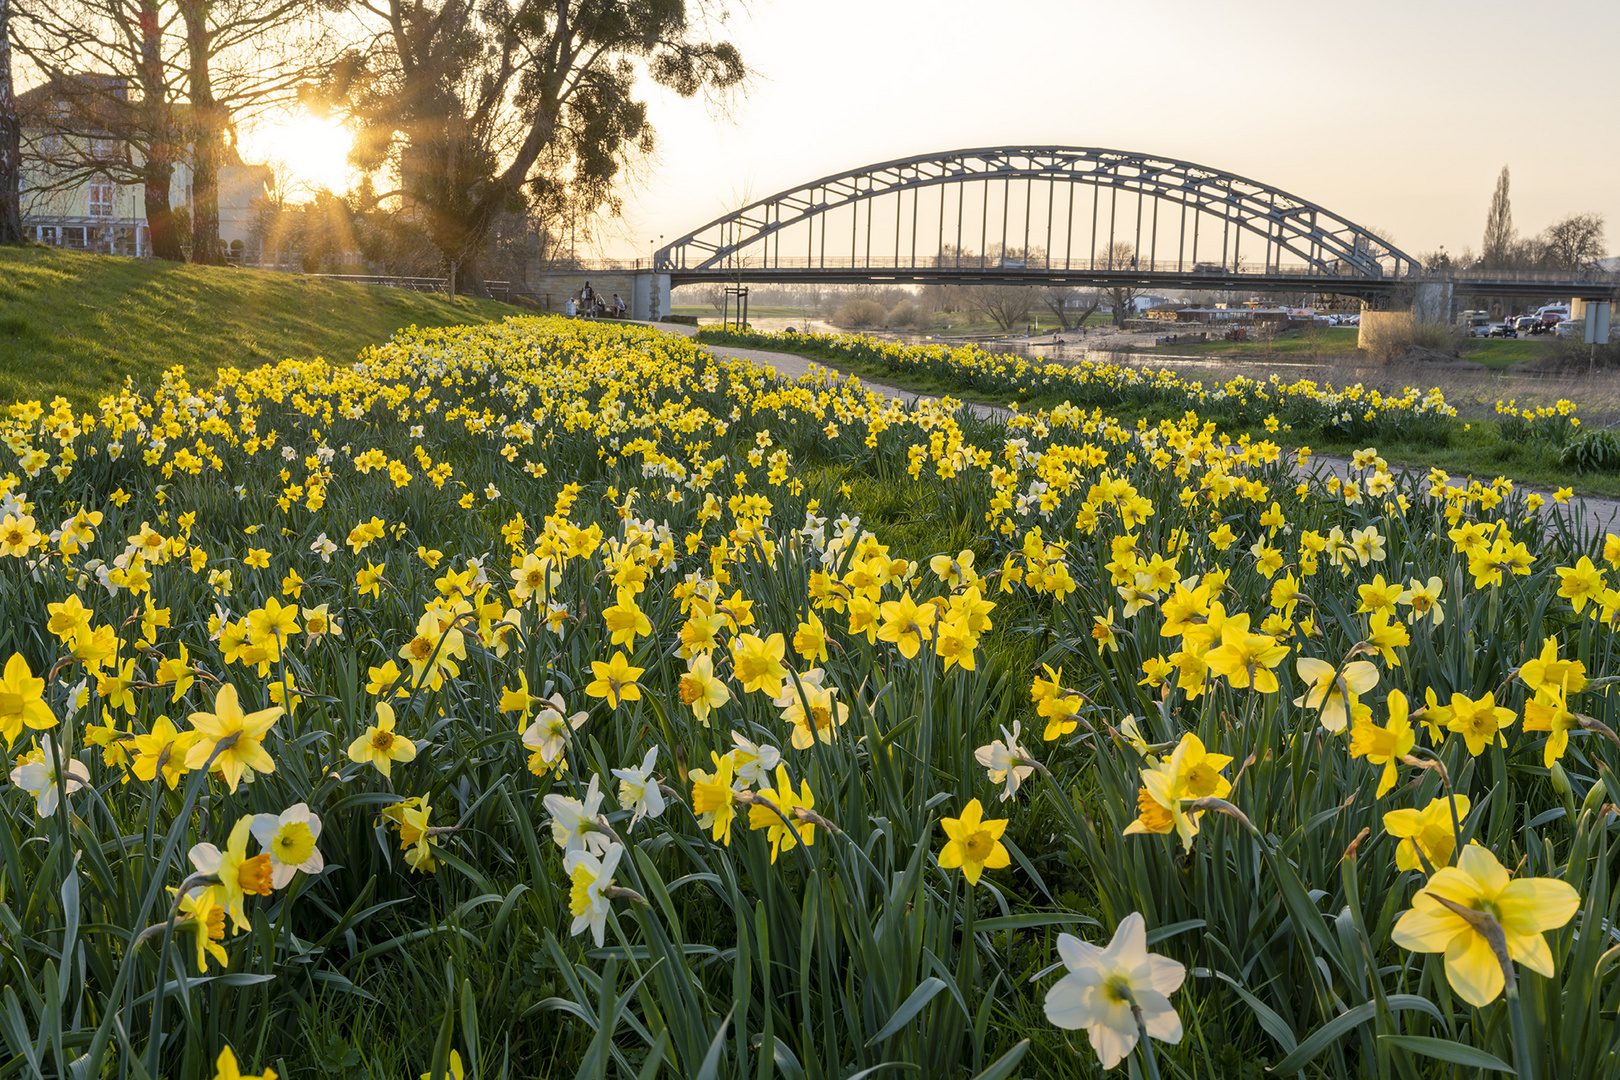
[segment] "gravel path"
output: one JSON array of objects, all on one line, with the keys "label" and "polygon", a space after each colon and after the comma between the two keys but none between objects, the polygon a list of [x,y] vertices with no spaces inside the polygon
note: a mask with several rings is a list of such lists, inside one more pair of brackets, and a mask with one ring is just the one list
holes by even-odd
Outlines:
[{"label": "gravel path", "polygon": [[[1547,501],[1541,512],[1549,517],[1556,515],[1586,531],[1620,533],[1620,501],[1598,497],[1580,497],[1563,506],[1553,502],[1551,491],[1519,484],[1520,490],[1540,492]],[[781,376],[794,380],[808,373],[813,361],[790,353],[708,345],[707,349],[715,356],[744,360],[772,369]],[[1344,479],[1351,473],[1349,459],[1328,455],[1313,456],[1310,468],[1311,475],[1324,476],[1330,473]],[[863,379],[862,384],[875,391],[909,402],[929,396]],[[1005,418],[1011,411],[1000,407],[975,403],[966,405],[976,415],[986,419]],[[677,324],[658,324],[659,329],[694,337],[698,328]]]}]

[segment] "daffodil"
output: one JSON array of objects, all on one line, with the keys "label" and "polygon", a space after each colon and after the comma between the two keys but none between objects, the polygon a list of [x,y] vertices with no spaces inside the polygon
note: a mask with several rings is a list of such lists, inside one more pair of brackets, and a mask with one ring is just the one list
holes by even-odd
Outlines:
[{"label": "daffodil", "polygon": [[1450,730],[1463,736],[1470,754],[1477,757],[1491,744],[1506,745],[1501,729],[1512,724],[1517,717],[1513,710],[1495,705],[1493,692],[1488,692],[1476,701],[1458,693],[1453,693],[1450,704],[1451,716],[1447,726]]},{"label": "daffodil", "polygon": [[1026,754],[1018,742],[1020,731],[1020,722],[1015,719],[1011,730],[1001,728],[1003,739],[978,748],[975,752],[975,760],[986,769],[991,784],[1004,786],[999,798],[1004,801],[1013,797],[1021,784],[1034,770],[1033,766],[1025,763]]},{"label": "daffodil", "polygon": [[1382,820],[1387,833],[1398,839],[1395,862],[1400,870],[1422,869],[1425,861],[1430,868],[1449,865],[1456,846],[1457,827],[1467,818],[1472,804],[1466,795],[1456,795],[1449,798],[1435,798],[1423,809],[1397,809],[1385,813]]},{"label": "daffodil", "polygon": [[692,709],[694,715],[706,728],[709,724],[711,711],[727,704],[731,699],[730,691],[714,671],[712,657],[706,653],[696,653],[689,658],[687,672],[681,676],[678,686],[678,692],[681,702]]},{"label": "daffodil", "polygon": [[87,767],[75,758],[65,755],[61,764],[66,773],[65,779],[57,773],[56,750],[49,735],[43,735],[39,750],[10,772],[11,782],[35,797],[36,803],[36,816],[46,818],[54,813],[63,794],[71,794],[89,782],[90,778]]},{"label": "daffodil", "polygon": [[1307,692],[1292,702],[1297,706],[1319,709],[1322,726],[1332,733],[1342,732],[1348,724],[1348,707],[1359,694],[1365,693],[1377,685],[1379,677],[1375,666],[1365,661],[1353,661],[1337,669],[1331,664],[1315,658],[1299,657],[1296,661],[1296,669],[1301,679],[1307,683]]},{"label": "daffodil", "polygon": [[214,1080],[277,1080],[278,1074],[268,1066],[261,1074],[244,1073],[240,1071],[237,1059],[228,1044],[221,1052],[216,1062],[216,1075]]},{"label": "daffodil", "polygon": [[1595,567],[1588,556],[1582,555],[1574,567],[1558,567],[1555,571],[1560,579],[1558,595],[1569,600],[1574,611],[1579,614],[1588,602],[1603,591],[1607,584],[1604,573]]},{"label": "daffodil", "polygon": [[658,748],[654,746],[649,748],[640,765],[629,768],[613,770],[613,775],[620,780],[618,799],[621,807],[632,810],[631,828],[643,818],[658,818],[665,810],[665,801],[657,780],[652,774],[658,755]]},{"label": "daffodil", "polygon": [[1230,624],[1222,630],[1221,645],[1209,651],[1203,659],[1211,672],[1225,677],[1234,688],[1251,688],[1260,693],[1276,693],[1280,687],[1274,669],[1286,656],[1289,648],[1267,635],[1249,633],[1246,628]]},{"label": "daffodil", "polygon": [[1414,897],[1413,907],[1397,920],[1390,934],[1396,944],[1415,952],[1444,954],[1447,980],[1459,996],[1478,1008],[1488,1005],[1504,991],[1506,973],[1487,936],[1477,922],[1456,911],[1456,907],[1482,914],[1500,925],[1510,959],[1549,979],[1555,974],[1555,961],[1544,935],[1567,924],[1580,907],[1580,895],[1569,883],[1550,878],[1513,878],[1488,849],[1474,844],[1462,851],[1456,867],[1440,867]]},{"label": "daffodil", "polygon": [[1412,726],[1408,716],[1408,700],[1400,690],[1392,690],[1387,699],[1388,719],[1382,727],[1369,722],[1355,724],[1351,730],[1350,753],[1353,758],[1365,757],[1370,764],[1384,766],[1375,797],[1382,797],[1393,787],[1398,778],[1397,762],[1413,750],[1415,742]]},{"label": "daffodil", "polygon": [[360,765],[372,764],[385,778],[391,778],[391,766],[396,761],[404,763],[414,760],[417,754],[417,747],[413,741],[395,733],[396,718],[393,708],[384,701],[376,705],[376,722],[348,746],[348,757]]},{"label": "daffodil", "polygon": [[1058,936],[1057,949],[1067,973],[1047,991],[1044,1003],[1046,1017],[1057,1027],[1071,1030],[1084,1029],[1103,1069],[1113,1069],[1135,1049],[1142,1029],[1155,1039],[1172,1044],[1180,1043],[1184,1026],[1168,996],[1182,986],[1186,972],[1182,963],[1147,952],[1145,919],[1134,912],[1122,919],[1106,949],[1064,933]]},{"label": "daffodil", "polygon": [[602,798],[597,775],[591,776],[583,802],[558,793],[547,794],[542,802],[551,819],[552,835],[555,843],[567,853],[589,846],[599,851],[607,842],[606,837],[598,830],[596,820]]},{"label": "daffodil", "polygon": [[251,820],[251,833],[270,857],[272,869],[272,889],[283,889],[299,870],[312,875],[321,873],[324,867],[324,859],[317,845],[322,826],[321,819],[311,811],[306,803],[300,802],[289,807],[280,814],[257,814]]},{"label": "daffodil", "polygon": [[211,886],[192,890],[179,898],[179,913],[183,918],[177,922],[176,929],[192,933],[199,975],[205,974],[210,956],[223,967],[229,966],[228,954],[219,943],[224,937],[225,909],[216,902],[214,890]]},{"label": "daffodil", "polygon": [[565,857],[563,868],[570,881],[570,912],[573,917],[570,933],[577,935],[589,928],[596,946],[600,947],[604,944],[605,924],[611,905],[605,893],[612,884],[613,876],[624,850],[619,843],[608,843],[599,856],[583,848],[570,850]]},{"label": "daffodil", "polygon": [[1524,662],[1518,669],[1519,678],[1533,691],[1558,689],[1567,694],[1580,692],[1585,689],[1588,681],[1585,665],[1581,661],[1561,659],[1558,654],[1559,645],[1556,637],[1546,637],[1540,654]]},{"label": "daffodil", "polygon": [[7,744],[15,740],[24,728],[43,729],[55,727],[57,719],[42,698],[46,680],[33,677],[28,664],[21,654],[13,654],[8,660],[0,680],[0,735]]},{"label": "daffodil", "polygon": [[731,644],[734,676],[746,692],[760,692],[773,699],[781,697],[783,681],[787,676],[787,670],[782,661],[785,655],[785,643],[782,634],[777,633],[763,639],[751,633],[735,635]]},{"label": "daffodil", "polygon": [[908,659],[914,658],[919,651],[921,641],[932,639],[935,610],[931,605],[919,606],[913,599],[908,589],[899,600],[885,602],[880,606],[881,622],[878,631],[878,639],[895,644],[902,655]]},{"label": "daffodil", "polygon": [[964,806],[960,819],[942,818],[941,825],[948,838],[938,857],[939,866],[943,869],[961,868],[970,885],[976,885],[985,869],[1002,869],[1010,864],[1010,855],[1000,840],[1008,823],[1006,819],[984,821],[980,802],[976,797]]},{"label": "daffodil", "polygon": [[246,853],[253,823],[252,817],[241,817],[233,828],[223,851],[213,844],[205,842],[194,845],[187,855],[197,871],[215,879],[218,898],[229,913],[237,930],[249,929],[249,924],[244,909],[245,896],[250,894],[269,895],[273,888],[272,856],[268,852],[249,857]]},{"label": "daffodil", "polygon": [[697,815],[701,827],[710,830],[714,840],[729,845],[731,829],[735,816],[736,792],[733,786],[733,760],[731,755],[722,756],[716,753],[711,753],[716,767],[712,774],[695,768],[691,772],[693,813]]},{"label": "daffodil", "polygon": [[529,770],[540,775],[557,763],[572,737],[572,732],[577,730],[587,721],[588,713],[581,711],[565,718],[562,711],[564,704],[560,694],[548,699],[536,699],[544,704],[521,736],[521,743],[533,752]]},{"label": "daffodil", "polygon": [[1569,708],[1565,695],[1560,688],[1539,690],[1533,699],[1525,702],[1523,731],[1544,731],[1549,733],[1544,748],[1544,764],[1549,768],[1562,757],[1567,749],[1569,732],[1580,729],[1580,722]]},{"label": "daffodil", "polygon": [[623,652],[616,651],[609,662],[592,661],[591,666],[594,678],[585,688],[588,696],[606,699],[610,707],[616,709],[621,702],[641,700],[642,689],[636,681],[645,669],[630,665]]},{"label": "daffodil", "polygon": [[761,786],[749,810],[749,826],[751,830],[765,829],[771,848],[771,862],[775,863],[780,853],[791,850],[801,842],[807,846],[814,845],[814,822],[805,821],[796,814],[796,809],[814,810],[814,798],[808,780],[801,780],[800,792],[794,791],[785,765],[778,765],[776,772],[777,788]]},{"label": "daffodil", "polygon": [[284,711],[279,706],[246,714],[241,707],[234,684],[224,683],[216,694],[213,713],[191,713],[190,721],[199,736],[186,755],[187,769],[201,769],[213,759],[213,768],[218,770],[233,794],[246,769],[266,775],[275,771],[274,761],[262,746],[262,740]]}]

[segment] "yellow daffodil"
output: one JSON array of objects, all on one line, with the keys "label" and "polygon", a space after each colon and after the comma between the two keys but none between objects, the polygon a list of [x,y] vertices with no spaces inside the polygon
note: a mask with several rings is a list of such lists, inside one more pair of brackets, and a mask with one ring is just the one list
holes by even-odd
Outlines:
[{"label": "yellow daffodil", "polygon": [[1580,896],[1569,883],[1549,878],[1513,878],[1485,847],[1470,846],[1462,852],[1456,867],[1440,867],[1414,897],[1413,907],[1397,920],[1390,936],[1397,945],[1415,952],[1444,954],[1447,980],[1460,998],[1479,1008],[1488,1005],[1504,991],[1505,973],[1487,937],[1478,924],[1458,912],[1455,907],[1481,913],[1501,926],[1510,960],[1551,979],[1555,972],[1555,961],[1544,935],[1567,924],[1580,907]]},{"label": "yellow daffodil", "polygon": [[983,820],[981,803],[976,797],[964,806],[960,818],[941,818],[941,825],[948,838],[938,857],[939,866],[943,869],[960,868],[970,885],[976,885],[984,870],[1004,868],[1010,864],[1010,855],[1000,840],[1008,823],[1006,819]]},{"label": "yellow daffodil", "polygon": [[190,721],[199,736],[188,752],[185,761],[187,769],[200,769],[213,759],[213,768],[219,771],[231,791],[235,792],[244,772],[249,769],[258,774],[274,773],[275,763],[262,746],[262,740],[283,713],[283,708],[274,707],[246,714],[241,707],[234,684],[226,683],[217,692],[212,713],[197,712],[190,715]]}]

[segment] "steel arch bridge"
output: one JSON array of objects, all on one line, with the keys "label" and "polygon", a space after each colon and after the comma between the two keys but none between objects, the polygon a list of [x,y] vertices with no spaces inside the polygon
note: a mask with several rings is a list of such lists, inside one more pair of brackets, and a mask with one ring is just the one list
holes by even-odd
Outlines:
[{"label": "steel arch bridge", "polygon": [[1270,288],[1375,295],[1416,279],[1423,271],[1417,261],[1361,225],[1280,189],[1196,163],[1104,148],[1015,146],[960,150],[889,161],[822,178],[752,203],[684,235],[655,253],[653,267],[677,284],[701,282],[958,282],[1119,284]]}]

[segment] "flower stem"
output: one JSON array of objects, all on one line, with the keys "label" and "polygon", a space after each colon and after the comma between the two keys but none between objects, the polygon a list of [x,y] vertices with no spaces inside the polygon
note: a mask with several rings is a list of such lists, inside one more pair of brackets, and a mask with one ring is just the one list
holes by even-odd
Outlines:
[{"label": "flower stem", "polygon": [[1138,1047],[1142,1053],[1145,1073],[1148,1080],[1159,1080],[1160,1075],[1156,1063],[1156,1058],[1151,1043],[1151,1039],[1146,1029],[1141,1006],[1132,1003],[1132,1012],[1137,1023],[1139,1036]]}]

